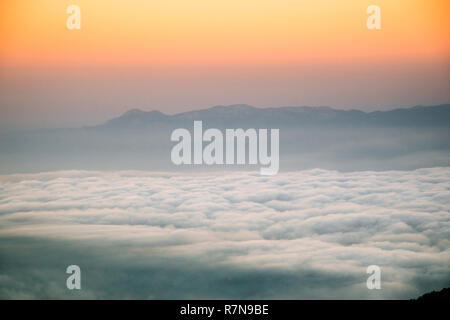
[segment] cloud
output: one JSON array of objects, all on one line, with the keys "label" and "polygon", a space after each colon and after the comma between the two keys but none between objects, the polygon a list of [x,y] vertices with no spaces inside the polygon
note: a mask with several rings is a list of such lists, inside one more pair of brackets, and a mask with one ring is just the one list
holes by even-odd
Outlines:
[{"label": "cloud", "polygon": [[[177,174],[124,171],[108,172],[67,171],[33,174],[0,176],[0,297],[7,298],[340,298],[408,298],[417,296],[426,291],[450,285],[450,168],[432,168],[412,171],[372,171],[343,173],[318,169],[285,173],[270,177],[248,172]],[[65,266],[78,263],[87,279],[80,293],[69,292],[65,287]],[[369,291],[365,286],[367,265],[378,264],[382,270],[382,291]]]}]

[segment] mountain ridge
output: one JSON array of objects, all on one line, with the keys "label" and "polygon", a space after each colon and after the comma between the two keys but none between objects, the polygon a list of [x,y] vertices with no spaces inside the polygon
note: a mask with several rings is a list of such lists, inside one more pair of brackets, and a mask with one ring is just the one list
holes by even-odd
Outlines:
[{"label": "mountain ridge", "polygon": [[[194,120],[203,120],[203,129],[210,128],[225,129],[280,128],[280,167],[282,171],[318,168],[346,171],[383,170],[403,170],[450,165],[450,105],[426,107],[421,106],[405,109],[367,113],[357,110],[338,110],[327,107],[290,107],[261,109],[245,105],[238,105],[234,107],[220,106],[172,115],[168,115],[156,110],[148,111],[133,109],[99,126],[91,127],[52,129],[7,133],[0,135],[0,173],[35,172],[76,169],[89,170],[180,170],[170,160],[171,149],[174,144],[169,137],[175,128],[184,128],[192,132]],[[181,170],[200,170],[197,168],[186,168]]]},{"label": "mountain ridge", "polygon": [[396,125],[421,126],[425,125],[450,126],[450,104],[444,104],[433,106],[416,106],[408,108],[398,108],[386,111],[375,111],[367,112],[355,109],[347,110],[335,109],[330,107],[290,106],[259,108],[245,104],[236,104],[234,105],[218,105],[203,109],[188,111],[170,115],[157,110],[146,111],[139,109],[131,109],[119,116],[94,127],[99,128],[143,128],[151,126],[180,125],[189,121],[201,120],[211,125],[221,126],[233,124],[243,126],[289,126],[334,125],[338,126],[365,125],[385,125],[389,126]]}]

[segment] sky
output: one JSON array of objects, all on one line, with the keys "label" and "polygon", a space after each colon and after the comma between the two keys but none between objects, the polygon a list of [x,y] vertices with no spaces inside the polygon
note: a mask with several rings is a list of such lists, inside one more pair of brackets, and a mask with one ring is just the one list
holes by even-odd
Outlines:
[{"label": "sky", "polygon": [[[211,106],[244,103],[260,107],[293,105],[328,106],[345,109],[380,110],[419,105],[433,105],[450,102],[450,22],[446,18],[450,5],[447,0],[340,0],[295,1],[291,0],[191,0],[150,1],[136,0],[122,1],[100,0],[2,0],[0,6],[0,124],[1,128],[75,126],[102,122],[132,108],[157,109],[169,114]],[[81,30],[68,30],[66,8],[73,3],[81,8]],[[374,3],[381,8],[381,30],[368,30],[366,8]]]}]

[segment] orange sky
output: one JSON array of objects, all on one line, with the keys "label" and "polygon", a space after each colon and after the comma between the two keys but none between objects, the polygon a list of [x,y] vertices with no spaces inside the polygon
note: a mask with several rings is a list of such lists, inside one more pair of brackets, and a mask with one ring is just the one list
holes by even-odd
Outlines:
[{"label": "orange sky", "polygon": [[[206,66],[251,65],[278,66],[301,65],[305,63],[343,61],[447,60],[450,55],[450,23],[447,18],[450,8],[450,0],[319,0],[311,1],[289,0],[156,0],[152,1],[136,0],[2,0],[0,6],[0,65],[5,66],[118,66]],[[381,6],[382,30],[376,31],[366,29],[366,9],[371,3]],[[81,9],[81,30],[66,30],[67,13],[66,9],[69,4],[78,4]]]},{"label": "orange sky", "polygon": [[[74,126],[99,123],[133,108],[152,109],[173,113],[219,105],[245,103],[261,107],[292,105],[328,106],[347,109],[377,110],[418,105],[450,103],[450,0],[0,0],[0,130],[17,127]],[[81,30],[68,30],[66,7],[76,3],[81,9]],[[381,8],[381,30],[367,30],[367,6],[374,4]]]}]

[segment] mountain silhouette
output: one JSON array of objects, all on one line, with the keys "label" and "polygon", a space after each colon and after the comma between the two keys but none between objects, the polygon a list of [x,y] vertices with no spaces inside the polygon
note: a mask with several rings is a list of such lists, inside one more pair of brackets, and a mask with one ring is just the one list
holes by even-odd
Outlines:
[{"label": "mountain silhouette", "polygon": [[416,299],[418,301],[450,301],[450,288],[445,288],[440,291],[434,291],[424,294]]},{"label": "mountain silhouette", "polygon": [[290,107],[268,108],[258,108],[243,104],[226,106],[215,106],[210,108],[168,115],[158,111],[144,111],[137,109],[131,110],[116,118],[96,127],[101,128],[144,128],[154,126],[177,126],[197,120],[201,120],[210,126],[235,128],[236,126],[247,127],[294,127],[329,126],[333,127],[370,126],[450,126],[450,104],[426,107],[420,106],[409,108],[384,111],[365,112],[357,110],[339,110],[328,107]]},{"label": "mountain silhouette", "polygon": [[[225,129],[276,128],[280,130],[280,170],[299,170],[316,168],[347,171],[374,170],[404,170],[440,166],[450,166],[450,104],[426,107],[416,107],[386,111],[365,112],[357,110],[339,110],[328,107],[297,107],[259,108],[242,104],[227,106],[219,106],[169,115],[156,110],[150,111],[132,109],[117,117],[99,125],[79,128],[0,133],[0,173],[31,172],[78,169],[85,170],[147,170],[166,171],[215,169],[200,166],[183,167],[175,166],[170,159],[171,150],[174,144],[170,139],[172,131],[177,128],[185,128],[192,132],[194,120],[202,120],[204,129],[211,128]],[[236,166],[227,169],[223,166],[216,169],[237,170]]]}]

